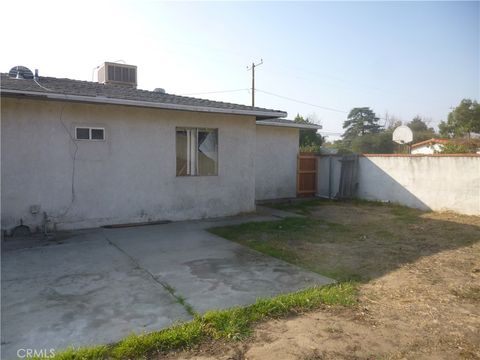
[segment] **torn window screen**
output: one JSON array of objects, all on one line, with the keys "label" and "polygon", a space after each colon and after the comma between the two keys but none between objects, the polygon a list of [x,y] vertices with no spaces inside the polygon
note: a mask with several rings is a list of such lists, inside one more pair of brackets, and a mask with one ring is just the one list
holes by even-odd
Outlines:
[{"label": "torn window screen", "polygon": [[181,128],[177,128],[176,133],[176,172],[177,176],[214,176],[218,174],[218,129]]}]

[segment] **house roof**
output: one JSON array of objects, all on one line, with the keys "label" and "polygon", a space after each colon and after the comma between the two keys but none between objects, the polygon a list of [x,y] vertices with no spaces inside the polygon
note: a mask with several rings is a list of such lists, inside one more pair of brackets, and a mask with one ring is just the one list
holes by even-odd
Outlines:
[{"label": "house roof", "polygon": [[449,140],[447,139],[432,138],[432,139],[427,140],[413,144],[411,146],[412,149],[415,148],[423,146],[430,146],[434,144],[444,144],[449,142]]},{"label": "house roof", "polygon": [[41,96],[49,99],[96,103],[103,103],[123,105],[192,111],[248,115],[256,116],[256,119],[263,119],[287,116],[287,113],[282,111],[229,103],[176,95],[152,91],[142,90],[131,87],[93,82],[51,77],[39,77],[37,82],[33,79],[19,79],[11,78],[5,73],[1,73],[1,79],[0,88],[2,96]]},{"label": "house roof", "polygon": [[267,126],[288,127],[292,128],[307,129],[321,129],[322,127],[321,125],[313,124],[298,123],[292,120],[284,119],[272,118],[274,119],[269,119],[257,120],[256,124],[258,125]]}]

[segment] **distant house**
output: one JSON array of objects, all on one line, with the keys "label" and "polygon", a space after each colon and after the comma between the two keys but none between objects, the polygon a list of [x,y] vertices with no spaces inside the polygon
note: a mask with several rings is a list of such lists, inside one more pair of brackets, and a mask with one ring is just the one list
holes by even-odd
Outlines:
[{"label": "distant house", "polygon": [[448,139],[444,139],[432,138],[433,139],[426,140],[412,145],[411,148],[411,154],[432,154],[440,152],[443,148],[444,144],[448,143],[449,141]]},{"label": "distant house", "polygon": [[22,223],[33,229],[54,225],[60,229],[73,229],[111,224],[165,220],[180,220],[232,215],[255,210],[255,200],[296,197],[297,156],[299,149],[299,129],[318,129],[315,125],[298,124],[282,118],[288,115],[282,111],[173,95],[159,89],[148,91],[137,89],[137,67],[120,64],[105,63],[99,72],[99,83],[21,74],[1,74],[1,168],[2,229],[9,230]]}]

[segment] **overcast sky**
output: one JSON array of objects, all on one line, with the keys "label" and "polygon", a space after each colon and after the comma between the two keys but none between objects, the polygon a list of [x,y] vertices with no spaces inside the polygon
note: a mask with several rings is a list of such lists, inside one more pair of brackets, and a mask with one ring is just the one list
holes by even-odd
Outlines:
[{"label": "overcast sky", "polygon": [[[64,77],[91,81],[94,68],[105,61],[123,60],[138,67],[138,88],[151,90],[158,86],[173,94],[200,94],[195,96],[250,105],[251,73],[245,68],[253,61],[265,60],[256,72],[256,105],[287,111],[291,119],[298,113],[307,116],[313,114],[323,126],[323,132],[341,133],[346,114],[352,107],[369,106],[382,118],[386,112],[406,122],[417,114],[431,120],[433,127],[446,118],[451,107],[457,105],[462,98],[480,99],[480,2],[219,2],[95,1],[36,1],[3,1],[0,26],[3,41],[0,69],[4,73],[17,64],[39,70],[41,76]],[[236,89],[232,92],[208,93]]]}]

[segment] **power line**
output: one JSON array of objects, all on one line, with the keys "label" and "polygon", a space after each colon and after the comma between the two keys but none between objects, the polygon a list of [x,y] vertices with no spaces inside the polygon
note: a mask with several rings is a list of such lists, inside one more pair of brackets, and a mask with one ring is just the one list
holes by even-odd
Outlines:
[{"label": "power line", "polygon": [[[347,114],[351,113],[349,111],[333,108],[323,106],[307,102],[300,100],[295,99],[281,95],[262,90],[258,89],[255,90],[269,95],[270,95],[284,99],[295,102],[315,107],[325,110]],[[385,124],[387,120],[387,119],[382,117],[378,117],[379,120],[385,120]]]},{"label": "power line", "polygon": [[[267,91],[256,88],[255,90],[266,94],[287,100],[311,106],[325,110],[336,112],[340,113],[349,114],[349,111],[323,106],[296,99],[285,96]],[[197,93],[186,94],[182,94],[183,96],[194,95],[212,94],[219,93],[237,92],[242,91],[248,91],[252,89],[246,88],[242,89],[224,90],[220,91],[216,91]],[[318,131],[322,133],[334,135],[341,135],[341,133],[324,131]],[[385,120],[385,124],[382,126],[385,127],[387,122],[389,117],[384,118],[379,116],[379,120]]]},{"label": "power line", "polygon": [[195,93],[179,94],[182,96],[189,96],[198,95],[211,94],[222,93],[237,92],[242,91],[246,91],[251,90],[248,88],[242,88],[242,89],[224,90],[219,91],[201,92]]},{"label": "power line", "polygon": [[284,99],[295,102],[315,107],[326,110],[342,113],[349,113],[348,111],[332,108],[314,104],[300,100],[295,99],[285,96],[266,91],[258,89],[256,89],[257,91],[270,95]]}]

